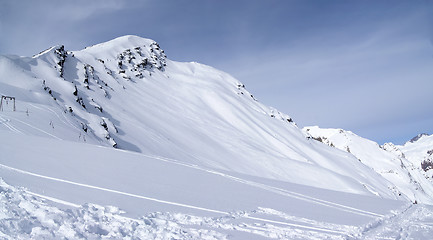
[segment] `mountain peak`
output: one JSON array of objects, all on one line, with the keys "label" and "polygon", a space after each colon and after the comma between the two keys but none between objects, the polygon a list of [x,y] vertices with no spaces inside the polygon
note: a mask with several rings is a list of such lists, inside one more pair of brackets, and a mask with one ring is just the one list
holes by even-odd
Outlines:
[{"label": "mountain peak", "polygon": [[109,41],[88,47],[83,50],[74,52],[74,54],[88,59],[88,57],[102,61],[106,60],[111,61],[117,61],[118,65],[117,67],[123,71],[129,67],[125,66],[130,64],[129,68],[136,72],[140,69],[144,68],[155,67],[163,72],[166,65],[166,56],[164,52],[160,47],[158,43],[153,40],[131,35],[128,35],[119,37]]},{"label": "mountain peak", "polygon": [[126,35],[108,41],[87,47],[83,50],[83,51],[91,53],[108,52],[113,52],[113,51],[117,53],[122,52],[127,49],[134,49],[132,48],[147,46],[156,45],[159,47],[158,43],[151,39],[143,38],[138,36],[132,35]]},{"label": "mountain peak", "polygon": [[410,140],[407,142],[413,143],[417,141],[424,136],[429,136],[429,134],[425,133],[420,133],[422,134],[418,134],[418,135],[414,137]]},{"label": "mountain peak", "polygon": [[37,58],[42,56],[45,55],[49,54],[51,52],[55,52],[61,50],[63,51],[64,50],[64,46],[62,45],[57,45],[53,46],[45,50],[44,50],[37,54],[33,55],[33,58]]}]

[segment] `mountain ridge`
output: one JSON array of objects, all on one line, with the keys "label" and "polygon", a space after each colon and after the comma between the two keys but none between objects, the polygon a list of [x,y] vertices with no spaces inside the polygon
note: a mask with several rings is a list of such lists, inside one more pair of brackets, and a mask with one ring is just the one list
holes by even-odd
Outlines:
[{"label": "mountain ridge", "polygon": [[[334,147],[352,154],[365,164],[379,173],[395,185],[394,190],[400,195],[402,194],[406,196],[413,202],[433,203],[431,197],[433,193],[433,175],[427,167],[430,166],[428,161],[419,156],[413,156],[407,148],[407,144],[401,146],[388,143],[380,145],[375,142],[358,136],[352,132],[341,129],[323,129],[316,126],[312,127],[305,127],[304,129],[312,138],[329,146]],[[414,141],[408,141],[409,144],[415,145],[415,148],[424,147],[433,148],[432,142],[425,145],[418,146],[420,142]],[[425,135],[418,135],[417,141]],[[420,151],[416,151],[418,154]]]}]

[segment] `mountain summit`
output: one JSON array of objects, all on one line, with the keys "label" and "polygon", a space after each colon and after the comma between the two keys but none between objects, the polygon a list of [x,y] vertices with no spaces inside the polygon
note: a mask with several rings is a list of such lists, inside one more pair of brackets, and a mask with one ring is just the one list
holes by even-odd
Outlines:
[{"label": "mountain summit", "polygon": [[413,143],[417,141],[421,138],[425,136],[430,136],[426,133],[423,133],[419,134],[408,141],[409,143]]}]

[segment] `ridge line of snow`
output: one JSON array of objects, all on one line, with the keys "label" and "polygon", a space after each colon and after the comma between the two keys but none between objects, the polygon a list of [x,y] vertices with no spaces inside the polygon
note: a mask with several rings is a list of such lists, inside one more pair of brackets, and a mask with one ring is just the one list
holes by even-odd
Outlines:
[{"label": "ridge line of snow", "polygon": [[56,45],[54,46],[47,48],[49,49],[44,50],[39,53],[32,56],[32,58],[37,58],[49,52],[58,46],[60,45]]},{"label": "ridge line of snow", "polygon": [[[80,183],[58,178],[46,176],[15,168],[6,165],[0,164],[0,168],[2,168],[20,173],[50,180],[88,188],[109,192],[123,195],[138,198],[157,202],[172,205],[193,209],[209,212],[222,214],[227,215],[231,214],[228,212],[206,208],[185,204],[168,201],[139,195],[120,191],[91,185]],[[248,216],[243,216],[248,219],[261,221],[271,223],[285,225],[297,228],[309,229],[310,230],[322,232],[327,232],[333,234],[342,234],[347,235],[347,232],[323,228],[302,225],[266,219]],[[52,198],[56,201],[58,199]],[[42,197],[46,196],[40,195]]]}]

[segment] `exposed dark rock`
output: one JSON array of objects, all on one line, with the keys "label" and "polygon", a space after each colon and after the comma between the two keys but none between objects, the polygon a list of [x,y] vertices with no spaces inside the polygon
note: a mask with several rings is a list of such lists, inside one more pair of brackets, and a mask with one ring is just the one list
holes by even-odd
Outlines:
[{"label": "exposed dark rock", "polygon": [[428,135],[427,133],[423,133],[419,134],[411,139],[411,140],[408,141],[412,143],[418,141],[421,137],[425,136],[429,136]]}]

